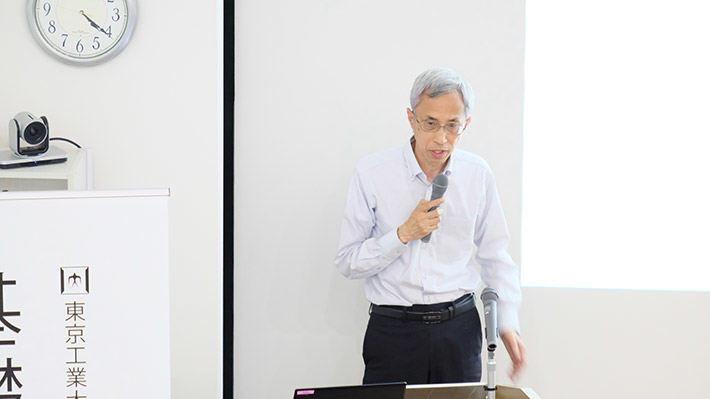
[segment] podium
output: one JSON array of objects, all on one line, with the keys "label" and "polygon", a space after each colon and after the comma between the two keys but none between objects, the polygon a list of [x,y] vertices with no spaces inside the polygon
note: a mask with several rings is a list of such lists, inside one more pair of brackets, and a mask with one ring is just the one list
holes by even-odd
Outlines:
[{"label": "podium", "polygon": [[[298,399],[487,399],[487,392],[483,383],[428,384],[424,385],[407,385],[403,382],[398,383],[389,383],[353,386],[339,386],[315,388],[300,388],[295,390],[293,398]],[[519,388],[504,386],[498,386],[495,394],[496,398],[505,399],[541,399],[531,388]]]},{"label": "podium", "polygon": [[[416,385],[408,385],[405,390],[404,399],[486,399],[487,392],[484,383],[457,383],[455,384],[438,384]],[[541,399],[531,388],[520,388],[504,386],[499,385],[495,395],[497,399]]]}]

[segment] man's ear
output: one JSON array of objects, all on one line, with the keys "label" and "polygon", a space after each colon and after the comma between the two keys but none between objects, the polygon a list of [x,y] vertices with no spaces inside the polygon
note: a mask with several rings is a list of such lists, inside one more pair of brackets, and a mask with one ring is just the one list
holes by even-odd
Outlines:
[{"label": "man's ear", "polygon": [[472,118],[473,117],[468,117],[466,120],[464,127],[464,131],[470,123]]},{"label": "man's ear", "polygon": [[409,108],[407,108],[407,114],[410,125],[412,128],[413,130],[414,126],[414,115],[413,111]]}]

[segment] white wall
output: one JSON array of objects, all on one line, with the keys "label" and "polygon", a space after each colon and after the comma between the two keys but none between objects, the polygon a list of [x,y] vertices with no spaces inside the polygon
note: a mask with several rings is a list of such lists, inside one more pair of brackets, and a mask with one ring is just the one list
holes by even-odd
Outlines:
[{"label": "white wall", "polygon": [[200,2],[199,12],[192,1],[149,0],[139,2],[139,21],[130,44],[117,58],[104,65],[88,68],[73,67],[59,63],[42,51],[30,33],[25,11],[27,1],[0,1],[0,123],[0,147],[7,147],[7,121],[22,110],[49,117],[50,135],[70,138],[94,151],[94,187],[100,189],[169,187],[171,191],[170,208],[170,263],[172,398],[221,397],[222,385],[222,153],[222,1]]},{"label": "white wall", "polygon": [[[235,389],[236,397],[289,397],[297,386],[358,384],[362,376],[361,343],[367,317],[362,281],[348,281],[335,271],[333,261],[347,183],[356,160],[369,152],[407,140],[410,134],[405,114],[410,86],[417,74],[430,66],[449,65],[470,79],[478,96],[472,124],[459,146],[482,155],[492,164],[513,237],[511,253],[519,261],[521,190],[524,6],[523,0],[479,1],[351,1],[309,0],[301,2],[282,1],[238,2],[236,6],[236,74]],[[659,399],[671,393],[699,397],[710,346],[704,340],[710,333],[710,327],[704,319],[710,300],[706,293],[571,290],[526,288],[521,315],[522,333],[530,353],[530,366],[518,384],[534,388],[544,399],[641,397]],[[509,362],[501,349],[498,355],[499,384],[511,383],[505,374]]]},{"label": "white wall", "polygon": [[607,398],[611,399],[642,398],[646,399],[679,398],[704,398],[708,396],[705,382],[708,370],[707,360],[710,356],[710,324],[707,319],[710,302],[710,294],[706,292],[679,292],[542,288],[523,288],[524,299],[521,315],[521,327],[529,351],[530,365],[520,384],[532,387],[544,399],[590,399]]}]

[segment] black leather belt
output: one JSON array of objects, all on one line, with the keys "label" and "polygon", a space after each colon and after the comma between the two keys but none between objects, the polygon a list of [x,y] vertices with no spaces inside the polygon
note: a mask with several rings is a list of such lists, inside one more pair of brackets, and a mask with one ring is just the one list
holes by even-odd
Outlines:
[{"label": "black leather belt", "polygon": [[471,294],[466,294],[455,301],[441,304],[442,308],[437,310],[425,311],[414,311],[414,307],[410,307],[386,305],[379,305],[371,304],[370,309],[370,313],[409,321],[418,321],[427,324],[435,324],[452,319],[475,308],[475,297]]}]

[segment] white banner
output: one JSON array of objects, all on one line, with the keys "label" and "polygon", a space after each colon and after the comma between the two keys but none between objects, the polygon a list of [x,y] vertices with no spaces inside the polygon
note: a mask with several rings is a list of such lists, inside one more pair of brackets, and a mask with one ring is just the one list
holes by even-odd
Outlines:
[{"label": "white banner", "polygon": [[8,193],[0,193],[0,398],[63,398],[88,399],[135,398],[170,399],[168,240],[168,206],[169,190]]}]

